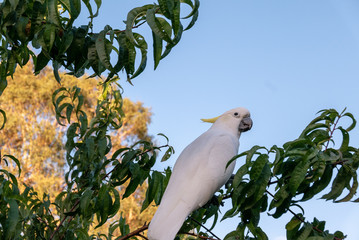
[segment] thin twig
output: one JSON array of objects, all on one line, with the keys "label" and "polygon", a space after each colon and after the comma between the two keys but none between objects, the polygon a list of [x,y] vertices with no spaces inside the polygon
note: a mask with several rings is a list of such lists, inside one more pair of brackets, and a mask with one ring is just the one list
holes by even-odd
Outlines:
[{"label": "thin twig", "polygon": [[[66,220],[68,216],[66,214],[63,219],[62,219],[60,223],[55,230],[51,235],[49,239],[50,240],[52,240],[55,235],[59,230],[63,224],[65,220]],[[80,199],[78,199],[75,203],[73,207],[71,208],[69,212],[75,211],[74,210],[78,205],[80,203]]]},{"label": "thin twig", "polygon": [[[145,21],[144,21],[140,23],[139,24],[132,27],[132,29],[135,29],[139,27],[145,23],[147,22]],[[118,34],[119,33],[125,32],[127,30],[115,30],[114,32]],[[109,35],[109,33],[106,34]]]},{"label": "thin twig", "polygon": [[139,233],[135,236],[138,236],[146,240],[148,240],[148,238],[144,236]]},{"label": "thin twig", "polygon": [[329,143],[333,136],[333,134],[336,129],[336,125],[338,124],[339,120],[339,119],[343,116],[339,115],[336,120],[333,126],[333,128],[330,132],[330,135],[327,143],[325,147],[325,151],[328,149]]},{"label": "thin twig", "polygon": [[202,224],[193,218],[191,217],[189,217],[190,219],[202,227],[208,232],[218,239],[218,240],[222,240],[217,236],[215,234]]},{"label": "thin twig", "polygon": [[[295,219],[296,218],[303,223],[305,223],[304,219],[303,219],[297,214],[289,208],[287,208],[290,213],[294,215]],[[323,231],[319,229],[315,226],[312,226],[313,230],[314,230],[320,233],[323,233]],[[269,194],[272,198],[273,196],[274,201],[278,201],[274,198],[274,195],[267,190],[266,189],[267,194]],[[336,240],[343,240],[343,239],[336,237],[333,238]]]},{"label": "thin twig", "polygon": [[[65,216],[61,221],[55,230],[51,235],[49,239],[50,240],[52,240],[55,235],[59,230],[68,216],[65,215]],[[75,203],[73,207],[70,210],[70,212],[74,211],[74,210],[78,205],[80,203],[80,199],[78,199]],[[104,176],[102,179],[103,180],[107,177],[115,170],[118,165],[117,166]],[[145,151],[140,153],[139,156],[143,155],[144,154],[154,150],[154,148],[150,149],[148,149]],[[165,147],[168,147],[168,144],[158,147],[158,149]],[[68,220],[69,223],[74,217],[75,216],[71,216]]]},{"label": "thin twig", "polygon": [[[155,150],[158,149],[170,146],[167,144],[165,145],[163,145],[155,149],[155,148],[148,149],[145,151],[140,153],[138,156],[141,156],[147,153]],[[102,179],[103,180],[109,176],[113,171],[117,169],[118,166],[119,168],[119,165],[116,165],[113,169],[106,174]]]},{"label": "thin twig", "polygon": [[123,240],[128,239],[132,237],[137,235],[138,237],[138,234],[148,229],[148,225],[144,225],[144,226],[126,235],[122,237],[116,238],[116,240]]},{"label": "thin twig", "polygon": [[183,234],[194,236],[201,239],[213,240],[217,240],[215,239],[210,237],[202,236],[192,233],[186,232],[188,233],[180,233]]}]

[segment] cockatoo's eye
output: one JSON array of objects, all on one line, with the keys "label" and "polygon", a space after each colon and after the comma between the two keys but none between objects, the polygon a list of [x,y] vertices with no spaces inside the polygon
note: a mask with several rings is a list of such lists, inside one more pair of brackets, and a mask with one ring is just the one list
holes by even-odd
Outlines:
[{"label": "cockatoo's eye", "polygon": [[238,112],[236,112],[232,115],[234,115],[234,117],[238,118],[240,116]]}]

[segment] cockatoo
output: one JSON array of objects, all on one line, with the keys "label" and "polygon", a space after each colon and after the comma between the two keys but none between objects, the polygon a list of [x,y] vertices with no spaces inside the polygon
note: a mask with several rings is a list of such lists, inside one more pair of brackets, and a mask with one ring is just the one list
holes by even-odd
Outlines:
[{"label": "cockatoo", "polygon": [[173,240],[187,217],[190,213],[206,204],[214,194],[218,190],[226,183],[232,174],[235,166],[235,160],[226,168],[226,166],[230,159],[238,154],[240,133],[250,130],[252,126],[249,110],[240,107],[227,111],[218,117],[210,119],[201,119],[205,122],[214,123],[206,132],[201,135],[185,148],[176,161],[173,171],[166,189],[159,206],[155,214],[150,223],[148,230],[148,236],[149,240]]}]

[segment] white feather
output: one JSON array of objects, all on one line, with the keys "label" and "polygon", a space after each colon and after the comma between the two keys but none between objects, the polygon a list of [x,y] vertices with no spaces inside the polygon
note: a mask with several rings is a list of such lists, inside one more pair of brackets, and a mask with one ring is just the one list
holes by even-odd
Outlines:
[{"label": "white feather", "polygon": [[160,204],[149,226],[148,233],[149,240],[169,240],[174,239],[186,218],[191,212],[204,205],[210,200],[214,193],[228,181],[235,167],[235,162],[231,163],[226,170],[226,166],[229,160],[238,153],[239,142],[238,141],[240,135],[239,126],[243,118],[249,117],[249,113],[247,109],[241,108],[235,108],[221,115],[211,127],[211,128],[201,135],[185,148],[178,158],[175,165],[170,179]]}]

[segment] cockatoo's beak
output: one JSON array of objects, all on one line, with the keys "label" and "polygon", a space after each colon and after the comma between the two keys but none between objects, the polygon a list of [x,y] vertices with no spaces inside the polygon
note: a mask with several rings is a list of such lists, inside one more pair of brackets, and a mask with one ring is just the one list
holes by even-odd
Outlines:
[{"label": "cockatoo's beak", "polygon": [[207,119],[200,119],[204,122],[213,123],[220,117],[218,115],[218,117]]},{"label": "cockatoo's beak", "polygon": [[244,117],[239,125],[238,131],[239,130],[241,132],[245,132],[251,129],[253,124],[253,122],[251,118],[250,117],[246,117],[245,118]]}]

